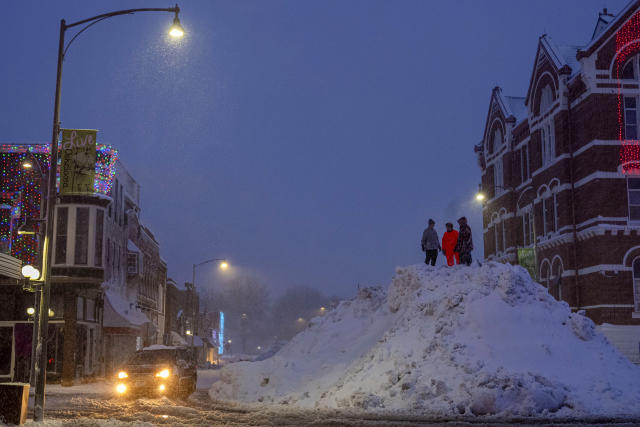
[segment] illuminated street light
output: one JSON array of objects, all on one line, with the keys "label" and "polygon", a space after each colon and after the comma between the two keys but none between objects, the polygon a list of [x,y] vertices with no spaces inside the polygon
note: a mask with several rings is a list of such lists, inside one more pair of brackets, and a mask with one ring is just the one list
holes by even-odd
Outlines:
[{"label": "illuminated street light", "polygon": [[33,316],[35,313],[35,308],[33,307],[28,307],[26,311],[29,316]]},{"label": "illuminated street light", "polygon": [[[175,17],[173,21],[173,25],[170,27],[169,34],[171,36],[174,38],[181,38],[184,34],[184,30],[180,23],[178,16],[178,11],[176,11],[176,13]],[[177,4],[176,7],[177,9]]]},{"label": "illuminated street light", "polygon": [[186,330],[185,333],[186,335],[191,336],[192,334],[191,330]]},{"label": "illuminated street light", "polygon": [[31,169],[33,167],[33,163],[31,161],[27,160],[26,160],[22,163],[22,167],[25,169]]},{"label": "illuminated street light", "polygon": [[26,264],[28,265],[23,266],[21,271],[23,276],[31,280],[37,280],[40,276],[40,271],[36,268],[31,265]]},{"label": "illuminated street light", "polygon": [[[45,400],[45,393],[48,359],[47,345],[48,339],[48,319],[46,315],[50,302],[52,253],[53,229],[57,189],[57,173],[48,173],[48,179],[46,205],[46,233],[43,244],[42,252],[46,257],[43,261],[44,269],[39,308],[39,321],[37,325],[38,337],[37,354],[32,355],[35,365],[33,372],[37,373],[35,380],[35,390],[33,419],[38,422],[44,420]],[[121,10],[102,14],[68,24],[63,18],[60,22],[60,27],[58,47],[56,85],[54,102],[53,123],[49,165],[58,165],[58,143],[60,131],[60,118],[62,67],[63,61],[72,42],[85,30],[95,24],[109,18],[141,12],[166,12],[175,13],[174,24],[171,29],[171,36],[177,37],[184,33],[178,18],[179,8],[176,4],[174,8],[141,8]],[[65,34],[70,28],[81,27],[65,46]],[[117,387],[120,393],[126,392],[126,387],[122,384]]]},{"label": "illuminated street light", "polygon": [[476,196],[476,200],[480,202],[484,201],[486,197],[482,192],[478,192]]},{"label": "illuminated street light", "polygon": [[[225,271],[228,267],[228,264],[225,258],[213,258],[202,262],[192,265],[192,278],[191,287],[189,295],[190,300],[189,304],[190,310],[191,325],[194,329],[194,331],[198,331],[197,316],[197,309],[195,306],[195,296],[196,268],[202,265],[217,261],[219,262],[219,268]],[[194,339],[192,334],[191,344],[192,350],[194,347]],[[175,23],[177,19],[177,15],[178,11],[176,11],[176,17],[173,22]]]}]

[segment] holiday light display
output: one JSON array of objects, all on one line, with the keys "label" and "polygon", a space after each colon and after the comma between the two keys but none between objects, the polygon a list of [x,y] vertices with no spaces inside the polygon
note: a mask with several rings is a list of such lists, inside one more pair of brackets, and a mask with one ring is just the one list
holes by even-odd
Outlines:
[{"label": "holiday light display", "polygon": [[[44,208],[42,196],[46,190],[46,180],[50,167],[49,163],[50,153],[49,146],[44,144],[18,145],[5,144],[0,146],[0,251],[10,254],[26,263],[37,265],[38,253],[38,239],[37,234],[17,234],[18,227],[25,222],[27,218],[40,218],[44,216]],[[116,163],[118,156],[117,150],[110,146],[98,143],[97,148],[96,171],[94,183],[94,191],[96,195],[110,196],[112,184],[116,171]],[[59,190],[59,176],[60,162],[57,164],[57,186]],[[37,166],[23,167],[27,161],[31,163],[37,162]]]},{"label": "holiday light display", "polygon": [[[624,97],[622,94],[622,86],[621,79],[623,70],[629,57],[640,50],[640,12],[636,12],[622,27],[616,34],[616,50],[617,54],[614,69],[615,77],[618,82],[618,107],[619,139],[621,143],[620,156],[620,160],[623,174],[640,174],[640,140],[636,139],[626,139],[625,130],[624,105]],[[640,70],[635,70],[635,77],[637,80]]]}]

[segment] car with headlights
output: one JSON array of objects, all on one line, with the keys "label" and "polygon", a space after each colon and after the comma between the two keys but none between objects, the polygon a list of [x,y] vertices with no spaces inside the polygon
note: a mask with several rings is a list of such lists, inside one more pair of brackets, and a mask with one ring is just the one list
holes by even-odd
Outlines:
[{"label": "car with headlights", "polygon": [[160,345],[155,345],[136,352],[117,373],[116,391],[119,395],[128,396],[168,396],[185,398],[195,391],[197,379],[197,368],[191,351],[184,347],[175,347]]}]

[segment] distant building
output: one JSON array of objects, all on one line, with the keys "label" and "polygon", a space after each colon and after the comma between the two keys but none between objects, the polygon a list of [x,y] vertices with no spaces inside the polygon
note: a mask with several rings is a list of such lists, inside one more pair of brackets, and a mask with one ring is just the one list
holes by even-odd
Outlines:
[{"label": "distant building", "polygon": [[[568,303],[575,310],[584,310],[597,324],[640,325],[640,162],[638,147],[638,130],[640,91],[640,1],[633,1],[615,17],[605,10],[599,15],[591,40],[581,47],[558,45],[547,35],[540,36],[531,74],[527,93],[521,97],[506,96],[498,86],[492,92],[482,141],[475,147],[482,172],[481,187],[487,198],[483,211],[485,259],[506,262],[525,262],[518,255],[533,254],[532,274],[553,296]],[[639,361],[640,326],[625,326],[614,330],[617,343],[634,360]]]},{"label": "distant building", "polygon": [[108,373],[113,371],[137,350],[150,345],[163,343],[165,320],[165,309],[167,266],[160,254],[159,245],[151,231],[141,222],[139,201],[140,195],[140,187],[122,163],[118,161],[113,188],[113,205],[107,212],[108,223],[107,230],[111,231],[106,239],[107,274],[104,285],[106,300],[106,307],[104,319],[104,350],[106,369]]}]

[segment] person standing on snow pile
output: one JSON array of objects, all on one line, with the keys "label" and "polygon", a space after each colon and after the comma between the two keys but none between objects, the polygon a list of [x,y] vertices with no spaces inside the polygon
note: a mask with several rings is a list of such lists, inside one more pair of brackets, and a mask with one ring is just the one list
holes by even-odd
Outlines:
[{"label": "person standing on snow pile", "polygon": [[428,227],[424,230],[421,242],[422,250],[426,253],[425,264],[431,263],[432,266],[435,266],[436,260],[438,255],[438,251],[442,249],[440,245],[438,236],[436,231],[434,228],[435,222],[433,219],[429,219],[428,223]]},{"label": "person standing on snow pile", "polygon": [[472,261],[471,252],[473,249],[472,235],[470,227],[468,226],[466,217],[462,216],[459,220],[458,218],[459,230],[458,239],[455,247],[453,252],[458,252],[460,257],[460,262],[465,265],[470,266]]},{"label": "person standing on snow pile", "polygon": [[460,257],[459,253],[454,251],[458,240],[459,231],[453,230],[453,223],[446,223],[446,229],[447,231],[443,234],[442,243],[443,252],[446,257],[448,266],[454,266],[454,258],[455,260],[455,264],[460,264]]}]

